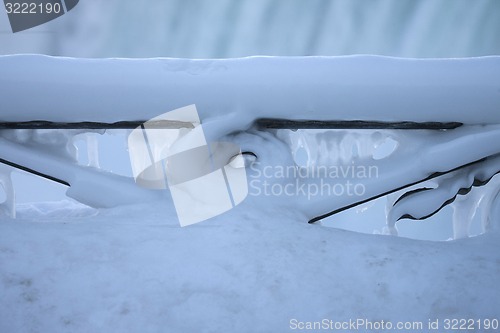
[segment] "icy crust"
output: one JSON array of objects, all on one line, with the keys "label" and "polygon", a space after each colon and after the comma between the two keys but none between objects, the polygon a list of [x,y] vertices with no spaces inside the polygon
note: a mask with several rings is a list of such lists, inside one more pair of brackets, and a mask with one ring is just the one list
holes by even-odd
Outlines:
[{"label": "icy crust", "polygon": [[[94,208],[110,207],[158,200],[165,197],[166,193],[151,191],[138,187],[132,177],[121,176],[98,168],[97,143],[88,139],[89,166],[79,165],[76,160],[77,150],[73,143],[75,136],[82,136],[82,131],[30,130],[13,130],[0,133],[1,158],[9,162],[34,171],[70,186],[66,193],[69,197]],[[8,187],[10,179],[2,182]],[[14,197],[13,192],[9,192],[9,197]],[[13,215],[14,206],[9,206]],[[8,174],[4,174],[3,178],[7,179]]]},{"label": "icy crust", "polygon": [[[444,243],[413,241],[401,238],[358,234],[303,223],[305,217],[280,207],[265,207],[256,211],[246,202],[234,210],[213,220],[186,228],[179,228],[173,209],[159,205],[132,206],[109,210],[84,220],[52,215],[50,221],[40,223],[27,216],[16,221],[0,219],[0,295],[0,332],[91,332],[114,331],[139,332],[289,332],[291,319],[302,321],[318,321],[324,318],[339,321],[361,318],[373,321],[424,321],[451,318],[499,318],[500,308],[498,233],[494,233],[464,240]],[[358,332],[371,332],[362,326]]]},{"label": "icy crust", "polygon": [[215,121],[230,127],[234,130],[246,128],[256,118],[274,118],[298,120],[349,120],[437,122],[461,122],[467,124],[483,124],[500,123],[498,108],[500,101],[500,57],[490,57],[455,59],[407,59],[376,56],[310,57],[254,57],[234,59],[197,60],[161,58],[153,59],[90,59],[60,58],[36,55],[0,56],[0,121],[24,121],[41,120],[63,122],[87,121],[112,122],[127,120],[148,120],[165,112],[196,103],[202,122]]},{"label": "icy crust", "polygon": [[[229,138],[240,145],[243,151],[253,151],[258,158],[247,169],[250,185],[250,191],[259,194],[250,200],[261,200],[262,205],[281,203],[292,209],[298,210],[310,218],[317,217],[424,180],[436,173],[447,173],[435,181],[442,184],[440,189],[415,194],[407,197],[396,204],[389,217],[389,225],[393,228],[396,220],[403,216],[424,217],[431,214],[455,196],[463,188],[469,188],[475,181],[487,181],[500,170],[497,155],[500,151],[500,129],[497,125],[485,126],[465,126],[451,131],[380,131],[369,134],[364,134],[340,131],[330,131],[313,134],[301,134],[291,131],[275,135],[263,132],[250,132]],[[297,154],[299,146],[306,153],[301,165],[297,165]],[[392,145],[381,150],[380,145],[390,139]],[[462,169],[466,164],[481,161],[467,168]],[[488,196],[495,196],[497,192],[493,191]],[[459,167],[456,172],[448,173]]]},{"label": "icy crust", "polygon": [[[480,163],[471,165],[443,176],[436,179],[434,188],[423,187],[407,193],[395,202],[393,206],[389,211],[387,216],[389,229],[392,234],[397,234],[395,227],[396,222],[403,218],[420,219],[424,219],[438,212],[443,206],[452,202],[460,195],[466,195],[471,191],[473,186],[482,186],[489,182],[494,175],[500,172],[500,155],[496,155]],[[454,221],[455,237],[459,238],[467,236],[467,228],[483,198],[486,203],[483,206],[483,231],[486,231],[490,226],[488,218],[491,214],[491,202],[497,194],[499,189],[496,184],[492,184],[491,189],[487,191],[478,191],[475,195],[474,203],[458,203],[454,206],[455,212],[453,217]]]},{"label": "icy crust", "polygon": [[[257,57],[217,60],[157,59],[79,59],[38,56],[0,56],[1,77],[0,120],[8,122],[38,120],[63,122],[80,121],[113,122],[127,120],[147,120],[178,107],[195,104],[200,114],[201,125],[195,127],[192,133],[203,131],[207,141],[229,140],[241,146],[243,151],[252,152],[256,159],[248,164],[248,177],[279,187],[295,190],[295,195],[255,195],[258,206],[280,203],[310,218],[315,218],[422,180],[437,172],[446,172],[497,154],[500,150],[500,93],[500,56],[464,59],[403,59],[374,56],[326,57]],[[70,183],[69,196],[94,207],[107,207],[166,198],[168,194],[137,188],[132,179],[100,171],[95,142],[87,140],[90,168],[77,165],[74,161],[73,137],[80,131],[17,130],[6,132],[0,140],[3,159]],[[337,120],[412,121],[462,122],[465,126],[449,131],[392,131],[367,137],[353,131],[336,134],[332,132],[318,133],[311,137],[281,136],[273,131],[261,131],[250,126],[258,118]],[[411,196],[397,203],[389,220],[390,228],[400,216],[424,217],[453,197],[462,186],[470,186],[470,176],[457,172],[446,187]],[[364,190],[353,195],[316,193],[311,195],[311,187],[320,188],[325,184],[332,189],[339,183],[339,177],[322,177],[307,173],[321,165],[349,168],[354,167],[375,171],[360,179],[358,172],[341,172],[341,182],[360,183]],[[287,173],[267,179],[264,171],[272,168],[305,171],[306,177]],[[390,152],[374,151],[389,138],[395,145]],[[298,145],[303,150],[303,165],[299,164]],[[194,136],[188,134],[181,140],[184,144]],[[184,146],[177,141],[171,149]],[[496,172],[494,163],[489,173]],[[14,207],[9,202],[2,207]]]},{"label": "icy crust", "polygon": [[[380,177],[378,165],[383,159],[394,160],[394,169],[408,166],[415,163],[417,159],[403,160],[403,152],[414,152],[415,156],[421,157],[440,144],[439,137],[447,134],[428,131],[360,130],[279,130],[276,136],[289,145],[297,168],[306,169],[328,170],[350,174],[355,172],[364,177],[364,171],[369,172],[371,167],[375,167],[377,172],[375,176]],[[499,226],[492,217],[495,200],[499,192],[500,177],[491,180],[500,170],[499,154],[425,182],[417,184],[391,194],[387,198],[387,233],[397,235],[396,222],[403,218],[424,219],[436,213],[446,205],[451,203],[453,208],[453,239],[468,237],[470,225],[475,215],[479,212],[481,217],[482,233]],[[469,148],[456,141],[453,145],[450,141],[442,148],[443,152],[451,160],[455,159],[463,163],[462,155],[468,155],[472,151],[478,151],[479,147]],[[462,131],[458,137],[474,136],[475,132],[487,131],[491,127],[469,128],[466,132]],[[476,157],[466,157],[475,163]],[[479,139],[477,143],[489,142]],[[379,179],[383,183],[387,179]],[[346,180],[338,179],[340,183]],[[489,151],[483,156],[488,156]]]},{"label": "icy crust", "polygon": [[12,169],[0,163],[0,191],[3,191],[6,200],[0,200],[0,216],[4,214],[12,218],[16,218],[16,206],[15,201],[14,188],[12,182],[11,175]]},{"label": "icy crust", "polygon": [[[324,130],[318,131],[260,131],[255,129],[223,137],[221,140],[236,143],[242,151],[254,153],[247,160],[247,177],[249,192],[246,201],[253,202],[254,211],[270,205],[279,205],[293,211],[297,211],[311,219],[373,198],[423,180],[436,173],[446,173],[434,180],[433,190],[415,191],[426,187],[425,183],[400,192],[397,197],[391,197],[387,219],[390,234],[397,234],[395,223],[402,218],[425,218],[433,214],[468,189],[489,181],[500,169],[498,159],[500,148],[500,129],[498,125],[484,126],[467,126],[447,131],[403,131],[399,130],[355,131]],[[97,142],[87,140],[89,167],[76,164],[74,138],[84,135],[77,131],[15,130],[3,132],[0,142],[3,159],[70,183],[68,196],[92,207],[113,207],[147,201],[164,200],[166,205],[173,205],[168,191],[156,191],[137,187],[132,178],[115,175],[98,168]],[[470,200],[466,216],[472,216],[481,204],[484,232],[497,225],[489,219],[489,213],[495,208],[494,199],[499,191],[493,186]],[[11,216],[15,215],[12,189],[6,172],[2,179],[10,199],[2,205],[4,211]],[[464,237],[470,221],[461,214],[455,214],[455,237]],[[466,208],[454,208],[458,211]]]},{"label": "icy crust", "polygon": [[500,209],[500,178],[498,175],[490,181],[487,186],[472,189],[471,193],[464,196],[458,196],[453,204],[453,215],[454,233],[453,238],[456,239],[465,238],[469,236],[469,230],[471,222],[475,215],[479,212],[481,215],[481,220],[483,231],[498,230],[500,227],[499,219],[496,210]]},{"label": "icy crust", "polygon": [[42,223],[50,223],[67,219],[74,222],[80,222],[85,223],[86,219],[92,216],[96,216],[99,212],[99,210],[90,207],[70,200],[62,200],[60,201],[49,202],[27,203],[17,204],[16,211],[16,216],[17,220],[35,220]]}]

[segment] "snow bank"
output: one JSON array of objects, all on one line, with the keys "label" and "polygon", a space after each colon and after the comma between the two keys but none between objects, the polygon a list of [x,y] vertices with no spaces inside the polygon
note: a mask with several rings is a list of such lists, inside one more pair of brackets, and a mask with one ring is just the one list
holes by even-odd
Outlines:
[{"label": "snow bank", "polygon": [[429,319],[462,318],[499,318],[500,292],[497,279],[500,256],[498,249],[499,235],[495,233],[467,240],[444,243],[435,243],[383,236],[362,235],[303,223],[304,217],[291,210],[284,210],[280,207],[255,210],[247,201],[228,214],[188,228],[179,228],[172,209],[161,205],[142,205],[104,211],[93,217],[75,218],[54,214],[44,224],[22,216],[19,220],[0,219],[0,294],[0,332],[54,331],[89,332],[116,331],[143,332],[290,332],[290,320],[313,321],[328,319],[339,321],[362,318],[372,321],[421,321],[426,325]]}]

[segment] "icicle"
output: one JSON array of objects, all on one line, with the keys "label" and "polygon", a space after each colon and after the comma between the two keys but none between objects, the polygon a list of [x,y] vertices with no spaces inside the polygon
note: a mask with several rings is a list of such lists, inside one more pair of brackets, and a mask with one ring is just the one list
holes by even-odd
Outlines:
[{"label": "icicle", "polygon": [[11,176],[11,172],[10,168],[0,165],[0,186],[5,192],[6,196],[6,200],[2,203],[0,203],[0,212],[2,212],[8,216],[12,218],[16,218],[15,201],[15,195],[14,188],[12,182]]},{"label": "icicle", "polygon": [[349,164],[355,161],[367,161],[375,159],[379,160],[388,157],[396,150],[398,143],[394,138],[394,131],[351,130],[347,131],[343,130],[323,130],[299,129],[297,130],[279,130],[276,135],[289,145],[293,156],[297,159],[299,155],[307,154],[307,163],[303,155],[300,159],[304,165],[308,167],[323,166],[343,164]]},{"label": "icicle", "polygon": [[346,133],[348,134],[344,134],[341,140],[340,145],[340,160],[344,163],[349,163],[356,156],[353,152],[353,147],[356,143],[356,139],[354,135],[352,134]]},{"label": "icicle", "polygon": [[471,223],[476,213],[481,197],[477,197],[477,190],[473,190],[472,192],[467,195],[463,196],[457,196],[456,200],[452,203],[453,213],[453,238],[456,239],[469,238],[469,231]]},{"label": "icicle", "polygon": [[307,166],[308,167],[310,168],[315,166],[316,164],[318,152],[318,147],[316,143],[316,135],[313,133],[309,133],[306,131],[302,131],[303,141],[308,155]]},{"label": "icicle", "polygon": [[500,176],[497,175],[482,190],[482,194],[483,198],[480,204],[481,217],[483,232],[495,231],[500,229],[500,216],[496,214],[500,211]]},{"label": "icicle", "polygon": [[88,160],[88,165],[92,167],[99,168],[100,168],[99,162],[98,143],[98,139],[95,134],[87,134],[86,137],[87,148]]},{"label": "icicle", "polygon": [[76,143],[78,135],[75,135],[68,140],[66,144],[66,153],[73,161],[78,162],[78,157],[79,159],[78,153],[79,155],[78,149],[76,145]]},{"label": "icicle", "polygon": [[[459,193],[467,192],[475,185],[481,185],[491,179],[498,170],[500,155],[496,155],[479,164],[475,164],[453,172],[435,179],[438,185],[436,188],[431,188],[421,185],[419,190],[408,191],[396,201],[389,211],[387,221],[389,230],[393,233],[397,221],[402,218],[421,219],[425,219],[437,212],[446,204],[458,199],[459,200],[454,207],[454,234],[455,238],[459,238],[468,237],[469,224],[474,216],[477,206],[481,199],[480,197],[471,197],[469,202],[464,202],[465,198],[460,198]],[[491,209],[488,205],[485,208],[488,214]],[[498,188],[495,188],[492,193],[498,193]],[[486,226],[489,221],[485,221]]]},{"label": "icicle", "polygon": [[322,139],[324,143],[322,151],[324,158],[321,162],[322,165],[335,165],[339,163],[340,151],[339,144],[341,137],[342,139],[342,134],[337,131],[330,131],[323,133]]},{"label": "icicle", "polygon": [[496,176],[489,183],[484,186],[475,188],[468,194],[464,196],[458,196],[452,206],[454,210],[453,219],[454,235],[454,239],[457,239],[469,237],[469,228],[472,220],[475,216],[478,210],[481,212],[482,233],[485,233],[494,229],[496,226],[491,224],[496,220],[491,216],[494,214],[495,204],[495,200],[498,199],[498,195],[500,190],[500,177]]},{"label": "icicle", "polygon": [[316,157],[315,165],[327,165],[329,160],[329,156],[328,151],[332,151],[329,146],[329,142],[330,142],[327,138],[328,133],[320,133],[316,135],[316,140],[318,148],[318,151]]},{"label": "icicle", "polygon": [[393,193],[386,196],[386,205],[385,209],[386,221],[386,227],[382,230],[382,234],[387,235],[392,235],[397,236],[398,232],[396,226],[397,219],[391,214],[393,206],[400,196],[402,192],[395,192],[397,193]]},{"label": "icicle", "polygon": [[497,190],[496,194],[491,197],[491,205],[488,207],[487,214],[483,215],[486,219],[483,221],[483,225],[485,228],[485,232],[496,232],[500,231],[500,189]]}]

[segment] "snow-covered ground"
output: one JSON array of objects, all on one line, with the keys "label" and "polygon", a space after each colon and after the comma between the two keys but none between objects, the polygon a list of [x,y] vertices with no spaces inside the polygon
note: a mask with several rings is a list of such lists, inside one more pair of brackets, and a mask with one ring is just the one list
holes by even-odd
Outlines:
[{"label": "snow-covered ground", "polygon": [[[497,285],[500,272],[499,233],[493,233],[469,239],[444,243],[412,240],[387,236],[365,235],[305,223],[303,216],[279,208],[258,210],[244,203],[225,215],[191,227],[180,228],[172,210],[162,204],[142,205],[97,212],[64,204],[41,205],[36,212],[33,207],[20,207],[17,221],[4,218],[0,221],[0,332],[289,332],[297,323],[330,320],[337,322],[360,319],[376,322],[422,322],[424,327],[410,332],[430,332],[427,322],[439,319],[442,333],[445,319],[491,319],[500,317],[500,290]],[[363,325],[358,331],[367,331]]]}]

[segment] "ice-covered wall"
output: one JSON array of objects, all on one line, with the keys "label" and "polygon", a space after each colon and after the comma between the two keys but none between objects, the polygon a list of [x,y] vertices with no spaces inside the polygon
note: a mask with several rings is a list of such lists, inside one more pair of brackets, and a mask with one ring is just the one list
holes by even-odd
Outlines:
[{"label": "ice-covered wall", "polygon": [[10,33],[5,12],[0,12],[0,54],[27,52],[86,57],[146,57],[159,56],[197,58],[234,57],[253,55],[318,55],[377,54],[408,57],[456,57],[500,54],[500,2],[495,0],[373,0],[369,1],[347,0],[153,0],[139,3],[135,0],[84,0],[67,15],[40,27],[16,34]]}]

